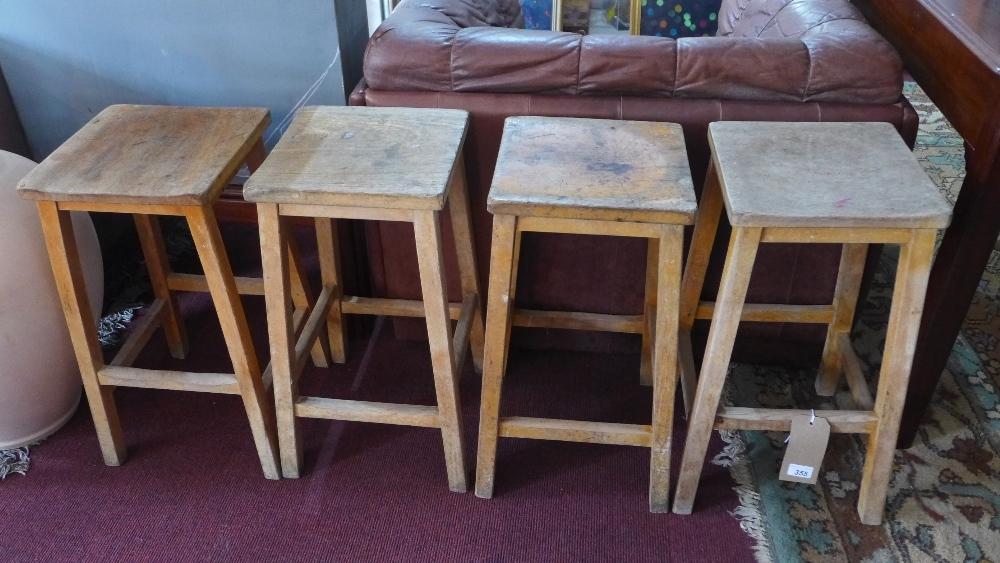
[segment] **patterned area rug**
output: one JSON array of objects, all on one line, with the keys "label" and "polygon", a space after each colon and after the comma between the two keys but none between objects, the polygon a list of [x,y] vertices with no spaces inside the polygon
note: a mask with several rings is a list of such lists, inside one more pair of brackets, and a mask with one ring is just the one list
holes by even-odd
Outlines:
[{"label": "patterned area rug", "polygon": [[[992,257],[932,404],[913,448],[897,452],[883,526],[864,526],[857,517],[856,506],[864,448],[863,439],[848,435],[833,435],[817,486],[778,482],[776,473],[783,457],[785,434],[756,432],[728,433],[726,450],[713,461],[731,468],[743,506],[734,514],[757,542],[756,554],[759,561],[986,561],[1000,559],[1000,309],[1000,250]],[[817,397],[813,391],[815,370],[795,370],[735,364],[727,393],[730,401],[741,406],[825,408],[849,408],[852,403],[846,390],[833,399]],[[963,142],[923,92],[910,83],[905,91],[922,118],[915,152],[930,176],[953,202],[965,173]],[[877,374],[888,315],[896,255],[886,250],[867,303],[862,305],[854,338],[856,350],[871,374]]]}]

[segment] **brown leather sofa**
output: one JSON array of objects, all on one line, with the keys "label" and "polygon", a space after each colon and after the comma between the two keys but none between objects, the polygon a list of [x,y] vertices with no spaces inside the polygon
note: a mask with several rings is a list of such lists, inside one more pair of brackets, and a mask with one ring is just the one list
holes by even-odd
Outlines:
[{"label": "brown leather sofa", "polygon": [[[892,123],[911,147],[916,135],[917,115],[901,94],[903,66],[893,48],[870,27],[848,0],[726,0],[719,13],[719,36],[675,40],[655,37],[593,36],[510,28],[520,20],[517,0],[405,0],[371,37],[365,57],[364,78],[351,95],[351,105],[461,108],[471,112],[471,127],[465,153],[483,284],[487,277],[491,219],[485,206],[505,117],[516,115],[571,116],[677,122],[683,126],[695,185],[702,186],[708,159],[707,124],[718,120],[881,121]],[[517,300],[526,307],[610,313],[641,312],[646,243],[640,240],[539,234],[524,238]],[[758,258],[748,300],[759,302],[812,304],[830,302],[840,249],[828,246],[766,245]],[[381,223],[366,230],[374,290],[389,297],[419,298],[419,284],[411,230],[403,224]],[[816,362],[823,327],[788,325],[748,325],[743,328],[737,353],[746,359]],[[637,339],[553,334],[542,331],[528,337],[529,342],[560,345],[585,343],[591,349],[635,349]],[[724,245],[718,245],[705,296],[715,292]]]}]

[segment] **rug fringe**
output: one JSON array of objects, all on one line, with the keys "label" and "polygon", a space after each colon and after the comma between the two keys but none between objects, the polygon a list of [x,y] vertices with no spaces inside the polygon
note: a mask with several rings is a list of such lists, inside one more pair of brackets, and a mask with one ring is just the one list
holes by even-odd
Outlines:
[{"label": "rug fringe", "polygon": [[15,474],[25,475],[30,467],[29,447],[25,446],[19,448],[7,449],[0,449],[0,481],[4,480],[8,475]]},{"label": "rug fringe", "polygon": [[741,529],[755,541],[753,549],[755,558],[759,563],[773,563],[774,559],[771,548],[761,504],[761,499],[755,485],[745,442],[739,431],[726,430],[719,432],[725,445],[722,451],[711,460],[714,465],[728,468],[736,486],[732,488],[736,492],[740,505],[730,513],[734,517],[740,522]]}]

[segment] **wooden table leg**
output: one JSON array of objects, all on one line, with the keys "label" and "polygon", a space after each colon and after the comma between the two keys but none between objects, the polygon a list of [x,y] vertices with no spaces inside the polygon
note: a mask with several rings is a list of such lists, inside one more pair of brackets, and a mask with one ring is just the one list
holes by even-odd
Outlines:
[{"label": "wooden table leg", "polygon": [[951,225],[946,231],[932,270],[926,303],[909,385],[898,446],[904,449],[912,444],[922,419],[932,399],[940,377],[946,366],[953,347],[1000,232],[1000,215],[996,212],[1000,207],[1000,157],[988,163],[978,162],[967,145],[967,175],[955,206]]},{"label": "wooden table leg", "polygon": [[441,428],[450,490],[464,493],[467,489],[467,479],[463,448],[461,406],[458,391],[458,378],[455,370],[441,242],[439,211],[424,211],[414,213],[414,227],[424,308],[436,390],[438,417]]},{"label": "wooden table leg", "polygon": [[324,286],[333,285],[337,288],[327,313],[327,329],[329,344],[333,362],[343,364],[346,360],[347,347],[346,326],[344,322],[341,303],[344,293],[341,268],[339,240],[336,219],[317,218],[315,222],[317,234],[317,243],[320,265],[322,282]]},{"label": "wooden table leg", "polygon": [[713,320],[711,324],[704,360],[698,382],[685,445],[673,508],[674,513],[683,514],[691,513],[718,407],[729,366],[736,334],[740,321],[752,270],[763,230],[759,228],[734,228],[728,249]]},{"label": "wooden table leg", "polygon": [[247,322],[215,217],[211,207],[191,206],[186,215],[216,310],[238,382],[258,453],[265,476],[270,479],[280,479],[273,416],[271,404],[264,390],[258,360],[255,354]]},{"label": "wooden table leg", "polygon": [[849,335],[853,326],[856,308],[868,253],[868,244],[843,244],[833,302],[834,308],[834,319],[828,327],[819,373],[815,383],[816,393],[821,396],[832,396],[836,392],[842,371],[842,355],[837,344],[842,341],[841,335]]},{"label": "wooden table leg", "polygon": [[680,305],[680,330],[683,336],[680,340],[685,349],[680,351],[679,359],[685,413],[690,417],[692,411],[695,391],[697,386],[697,374],[690,337],[704,285],[705,278],[724,206],[721,190],[714,164],[710,162],[701,198],[697,212],[689,251],[682,278]]},{"label": "wooden table leg", "polygon": [[485,351],[482,381],[482,395],[478,437],[477,470],[475,489],[476,497],[491,498],[493,493],[499,421],[499,406],[510,337],[512,289],[514,277],[516,226],[516,215],[494,215],[492,236]]},{"label": "wooden table leg", "polygon": [[[288,249],[287,254],[290,265],[289,269],[291,296],[296,312],[306,316],[315,302],[315,295],[309,286],[305,269],[301,261],[299,252],[293,235],[289,234],[285,239]],[[325,339],[319,338],[311,346],[310,353],[313,364],[317,367],[329,367],[329,353]]]},{"label": "wooden table leg", "polygon": [[453,183],[448,196],[448,203],[460,275],[463,298],[471,294],[476,296],[477,300],[475,315],[472,322],[469,340],[474,367],[477,373],[482,373],[485,333],[485,327],[483,310],[485,305],[483,301],[479,283],[474,236],[471,224],[464,161],[460,155],[453,176]]},{"label": "wooden table leg", "polygon": [[297,478],[301,475],[302,453],[299,435],[297,431],[294,407],[298,397],[296,377],[292,374],[295,341],[292,317],[291,289],[289,283],[289,267],[285,240],[288,236],[276,204],[257,204],[258,213],[269,339],[271,352],[270,357],[272,378],[274,389],[278,437],[282,474],[285,478]]},{"label": "wooden table leg", "polygon": [[184,359],[188,351],[188,341],[176,299],[169,288],[167,279],[171,271],[158,219],[154,216],[137,214],[133,215],[154,295],[164,303],[164,307],[161,322],[172,358]]},{"label": "wooden table leg", "polygon": [[657,289],[655,338],[653,360],[653,402],[652,406],[650,482],[649,500],[651,513],[669,512],[670,465],[673,419],[678,367],[677,354],[679,319],[679,302],[684,231],[682,226],[664,226],[662,235],[657,244],[658,256],[656,263],[658,285]]},{"label": "wooden table leg", "polygon": [[893,295],[889,322],[874,409],[878,421],[874,430],[868,437],[867,449],[860,487],[858,509],[861,521],[866,524],[881,524],[886,496],[893,467],[893,463],[905,394],[900,391],[907,387],[917,338],[934,250],[936,230],[914,230],[910,241],[901,248]]},{"label": "wooden table leg", "polygon": [[640,364],[640,384],[644,386],[651,386],[653,382],[653,358],[655,350],[653,343],[655,336],[650,324],[651,315],[655,315],[657,300],[657,274],[659,266],[659,239],[647,239],[647,253],[645,277],[642,342]]},{"label": "wooden table leg", "polygon": [[37,205],[47,249],[57,288],[97,434],[105,463],[112,466],[122,465],[126,456],[126,448],[113,395],[114,387],[101,386],[98,379],[98,372],[104,365],[101,347],[95,334],[96,324],[89,302],[72,225],[70,213],[58,210],[56,202],[39,201]]}]

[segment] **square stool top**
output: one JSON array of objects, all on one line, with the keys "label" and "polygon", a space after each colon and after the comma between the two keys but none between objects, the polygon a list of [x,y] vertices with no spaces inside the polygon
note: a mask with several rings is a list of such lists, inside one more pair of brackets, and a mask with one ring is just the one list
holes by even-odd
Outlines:
[{"label": "square stool top", "polygon": [[769,122],[716,122],[709,125],[709,137],[730,223],[743,227],[944,228],[950,223],[951,209],[892,125],[885,123],[791,123]]},{"label": "square stool top", "polygon": [[244,187],[244,198],[253,202],[356,207],[441,210],[444,206],[450,182],[467,131],[468,113],[464,110],[379,107],[303,107],[262,166],[253,174]]},{"label": "square stool top", "polygon": [[488,208],[492,213],[560,218],[683,224],[692,224],[697,205],[681,126],[673,123],[547,117],[511,117],[506,120],[498,159],[488,199]]},{"label": "square stool top", "polygon": [[18,190],[23,197],[36,200],[195,205],[213,201],[242,164],[269,122],[268,110],[261,108],[218,108],[130,105],[112,105],[102,111],[41,163],[19,183]]}]

